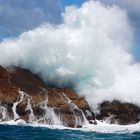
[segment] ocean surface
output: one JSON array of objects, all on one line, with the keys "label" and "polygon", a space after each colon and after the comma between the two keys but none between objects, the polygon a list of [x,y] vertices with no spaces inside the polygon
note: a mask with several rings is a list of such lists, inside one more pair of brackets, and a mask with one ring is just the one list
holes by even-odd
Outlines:
[{"label": "ocean surface", "polygon": [[53,129],[41,127],[22,126],[11,125],[0,125],[0,140],[140,140],[140,132],[128,133],[101,133],[86,131],[77,130],[61,129]]}]

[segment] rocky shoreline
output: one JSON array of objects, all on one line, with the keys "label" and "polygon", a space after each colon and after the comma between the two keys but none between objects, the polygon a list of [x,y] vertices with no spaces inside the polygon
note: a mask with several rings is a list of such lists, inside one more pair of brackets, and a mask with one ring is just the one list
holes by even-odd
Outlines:
[{"label": "rocky shoreline", "polygon": [[140,108],[133,104],[127,103],[123,103],[116,101],[110,102],[106,101],[100,104],[99,107],[100,113],[96,114],[92,112],[88,103],[83,97],[79,97],[75,92],[67,88],[52,88],[48,86],[37,76],[31,73],[30,71],[16,67],[12,67],[6,69],[0,66],[0,122],[11,120],[15,120],[22,119],[29,123],[34,121],[38,123],[45,124],[59,124],[63,125],[67,127],[80,127],[87,123],[92,123],[96,124],[96,119],[110,123],[114,123],[126,125],[128,124],[132,124],[136,123],[140,121]]}]

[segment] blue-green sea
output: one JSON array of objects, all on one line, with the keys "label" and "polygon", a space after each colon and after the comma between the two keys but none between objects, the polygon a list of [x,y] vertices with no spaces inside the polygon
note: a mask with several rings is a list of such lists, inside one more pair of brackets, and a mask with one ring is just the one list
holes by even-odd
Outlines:
[{"label": "blue-green sea", "polygon": [[78,130],[74,130],[64,129],[63,130],[59,129],[53,129],[37,127],[23,126],[18,126],[4,125],[0,125],[0,140],[140,140],[140,134],[139,132],[131,133],[118,134],[112,133],[109,134],[105,133],[87,132]]}]

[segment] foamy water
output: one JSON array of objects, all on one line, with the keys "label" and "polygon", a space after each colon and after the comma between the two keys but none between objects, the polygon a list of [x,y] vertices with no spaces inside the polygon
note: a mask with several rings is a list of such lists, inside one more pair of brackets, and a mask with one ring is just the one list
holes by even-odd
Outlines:
[{"label": "foamy water", "polygon": [[107,133],[129,133],[140,132],[140,123],[128,125],[122,125],[108,124],[104,122],[101,122],[97,120],[97,125],[93,125],[91,124],[82,126],[84,127],[82,128],[71,128],[60,125],[46,125],[35,123],[37,122],[31,123],[26,123],[25,121],[21,120],[16,121],[12,120],[10,121],[9,121],[1,123],[1,124],[8,125],[13,125],[24,126],[39,127],[54,129],[61,129],[61,130],[65,129],[76,130],[85,131],[92,132]]}]

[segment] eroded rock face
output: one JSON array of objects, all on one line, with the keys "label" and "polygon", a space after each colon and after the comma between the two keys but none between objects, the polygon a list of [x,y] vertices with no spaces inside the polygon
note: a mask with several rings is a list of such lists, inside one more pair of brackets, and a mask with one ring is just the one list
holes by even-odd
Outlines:
[{"label": "eroded rock face", "polygon": [[100,104],[99,109],[100,107],[100,114],[98,114],[97,113],[96,118],[100,120],[105,120],[109,123],[113,123],[113,124],[115,123],[123,125],[132,124],[138,123],[140,120],[140,108],[137,106],[133,104],[129,103],[122,103],[118,101],[114,101],[110,102],[107,101]]},{"label": "eroded rock face", "polygon": [[[26,121],[26,122],[30,122],[35,121],[39,123],[52,124],[59,123],[65,126],[72,127],[81,127],[85,121],[83,112],[86,112],[87,109],[90,113],[90,109],[89,106],[86,100],[85,99],[78,96],[76,93],[69,89],[65,88],[61,89],[55,88],[50,88],[39,78],[35,75],[28,71],[20,68],[14,67],[13,67],[9,69],[5,69],[2,67],[0,67],[0,113],[1,111],[0,116],[1,121],[9,120],[11,119],[15,119],[15,121],[19,119],[22,119]],[[2,111],[4,107],[6,110],[6,116],[8,117],[4,117],[5,114]],[[94,119],[91,115],[90,119]]]},{"label": "eroded rock face", "polygon": [[107,102],[109,101],[104,102],[99,105],[100,114],[95,114],[91,111],[88,103],[83,97],[79,97],[75,92],[67,88],[51,88],[46,85],[41,79],[27,70],[15,67],[10,68],[6,69],[0,66],[0,121],[15,120],[22,119],[28,122],[35,122],[43,124],[60,124],[69,127],[80,127],[87,122],[96,124],[95,119],[101,120],[110,123],[127,124],[131,124],[136,123],[140,121],[140,108],[135,105],[127,103],[120,103],[119,101]]}]

